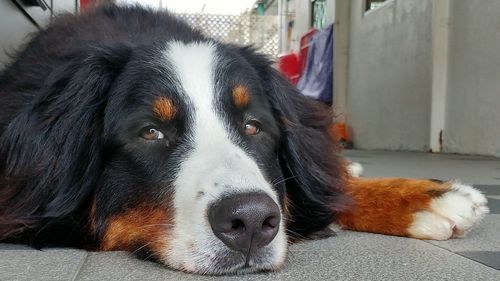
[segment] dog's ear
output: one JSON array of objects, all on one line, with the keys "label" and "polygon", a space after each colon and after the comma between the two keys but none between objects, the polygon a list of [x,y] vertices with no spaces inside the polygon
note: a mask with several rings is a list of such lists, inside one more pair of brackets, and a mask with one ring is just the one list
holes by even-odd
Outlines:
[{"label": "dog's ear", "polygon": [[261,78],[267,96],[273,108],[276,119],[280,124],[281,130],[281,137],[279,155],[284,177],[289,178],[286,182],[286,198],[289,204],[290,219],[287,226],[291,236],[296,239],[316,237],[329,234],[328,225],[332,223],[336,213],[346,209],[349,205],[350,199],[345,197],[343,190],[347,176],[343,158],[340,155],[340,150],[330,131],[334,118],[331,108],[321,103],[310,99],[303,95],[277,72],[266,57],[258,54],[251,48],[242,48],[241,52],[246,59],[256,70]]},{"label": "dog's ear", "polygon": [[111,46],[93,49],[83,57],[76,56],[50,73],[44,82],[44,86],[24,96],[31,96],[12,121],[8,123],[0,137],[0,173],[0,240],[19,236],[23,233],[40,233],[40,230],[71,215],[87,200],[99,176],[101,167],[103,114],[107,101],[107,93],[129,58],[132,49],[126,46]]}]

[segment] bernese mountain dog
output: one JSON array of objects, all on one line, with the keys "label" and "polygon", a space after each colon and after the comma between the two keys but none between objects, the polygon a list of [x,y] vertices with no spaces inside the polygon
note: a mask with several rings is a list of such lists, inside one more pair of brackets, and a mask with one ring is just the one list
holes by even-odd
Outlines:
[{"label": "bernese mountain dog", "polygon": [[77,15],[60,15],[45,29],[35,34],[0,75],[0,241],[31,244],[35,247],[66,246],[105,251],[124,250],[152,259],[173,269],[202,274],[224,274],[276,270],[286,261],[288,242],[332,236],[330,225],[335,224],[346,229],[425,239],[446,239],[463,236],[488,212],[485,197],[474,188],[456,181],[449,182],[409,179],[364,179],[351,176],[331,130],[333,116],[329,108],[302,95],[272,67],[272,62],[253,48],[224,43],[208,38],[171,14],[138,7],[105,6]]}]

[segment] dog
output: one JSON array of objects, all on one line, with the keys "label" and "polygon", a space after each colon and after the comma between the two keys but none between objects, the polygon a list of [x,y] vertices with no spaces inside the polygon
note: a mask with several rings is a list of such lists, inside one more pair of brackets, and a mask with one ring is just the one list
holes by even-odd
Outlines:
[{"label": "dog", "polygon": [[365,179],[352,176],[331,129],[334,118],[330,108],[303,96],[272,67],[272,61],[252,48],[224,43],[208,38],[171,14],[133,6],[123,7],[105,6],[77,15],[61,15],[45,29],[35,34],[0,75],[0,241],[30,244],[35,247],[66,246],[105,251],[124,250],[156,261],[176,270],[201,274],[230,274],[277,270],[285,263],[288,243],[332,236],[331,224],[336,224],[345,229],[425,239],[441,240],[463,236],[488,213],[486,198],[474,188],[456,181],[448,182],[411,179]]}]

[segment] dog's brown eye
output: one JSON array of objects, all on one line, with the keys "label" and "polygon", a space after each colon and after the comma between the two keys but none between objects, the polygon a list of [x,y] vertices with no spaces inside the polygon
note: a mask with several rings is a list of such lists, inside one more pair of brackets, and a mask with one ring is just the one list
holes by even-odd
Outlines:
[{"label": "dog's brown eye", "polygon": [[160,131],[155,128],[148,127],[148,128],[143,129],[143,131],[140,136],[146,140],[152,140],[150,141],[156,140],[160,140],[164,139],[164,134]]},{"label": "dog's brown eye", "polygon": [[250,136],[256,135],[260,133],[261,129],[261,125],[258,121],[254,120],[249,120],[245,125],[245,133]]}]

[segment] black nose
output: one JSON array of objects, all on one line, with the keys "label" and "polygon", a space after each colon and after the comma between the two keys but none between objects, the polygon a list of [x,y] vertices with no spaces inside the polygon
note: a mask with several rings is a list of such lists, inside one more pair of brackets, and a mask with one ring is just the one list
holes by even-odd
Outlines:
[{"label": "black nose", "polygon": [[230,248],[237,251],[247,254],[270,243],[276,235],[279,229],[280,219],[280,212],[279,208],[272,198],[265,194],[261,193],[249,193],[245,194],[233,195],[222,200],[211,206],[208,212],[208,217],[214,234]]}]

